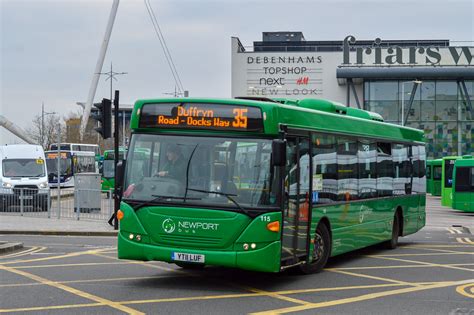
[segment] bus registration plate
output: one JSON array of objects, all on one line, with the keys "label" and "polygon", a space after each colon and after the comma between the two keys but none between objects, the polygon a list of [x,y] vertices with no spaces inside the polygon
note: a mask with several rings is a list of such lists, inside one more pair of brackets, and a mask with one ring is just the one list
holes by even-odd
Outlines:
[{"label": "bus registration plate", "polygon": [[171,259],[175,261],[179,261],[197,263],[204,263],[205,261],[205,255],[198,254],[180,253],[176,252],[172,252]]}]

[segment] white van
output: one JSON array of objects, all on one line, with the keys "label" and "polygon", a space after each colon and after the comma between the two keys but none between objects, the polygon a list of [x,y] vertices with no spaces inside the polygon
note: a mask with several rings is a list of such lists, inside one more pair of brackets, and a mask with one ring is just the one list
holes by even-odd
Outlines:
[{"label": "white van", "polygon": [[48,202],[49,190],[45,155],[42,147],[38,145],[21,144],[19,145],[6,145],[0,146],[0,211],[19,211],[23,205],[23,211],[36,211],[40,210],[44,211],[48,210]]}]

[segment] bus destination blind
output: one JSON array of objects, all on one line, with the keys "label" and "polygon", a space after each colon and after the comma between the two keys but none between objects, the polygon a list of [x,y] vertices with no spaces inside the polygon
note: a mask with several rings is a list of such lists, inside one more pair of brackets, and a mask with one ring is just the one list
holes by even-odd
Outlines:
[{"label": "bus destination blind", "polygon": [[140,127],[151,128],[155,127],[160,128],[178,128],[187,129],[191,128],[200,129],[225,130],[236,131],[247,131],[258,132],[263,130],[262,112],[259,108],[236,105],[189,103],[185,104],[171,103],[160,103],[156,104],[144,104],[140,117]]}]

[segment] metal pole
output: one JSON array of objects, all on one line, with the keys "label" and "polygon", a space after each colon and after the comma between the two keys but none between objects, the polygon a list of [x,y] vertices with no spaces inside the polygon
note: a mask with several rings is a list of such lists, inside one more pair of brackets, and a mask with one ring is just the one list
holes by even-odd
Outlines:
[{"label": "metal pole", "polygon": [[61,160],[60,151],[61,135],[60,126],[58,123],[58,128],[57,141],[58,145],[57,146],[57,157],[58,161],[57,166],[57,202],[58,206],[57,207],[57,219],[60,219],[61,205],[61,200],[60,196],[61,192],[60,185],[60,162]]},{"label": "metal pole", "polygon": [[125,112],[126,111],[122,110],[122,138],[122,146],[125,147]]},{"label": "metal pole", "polygon": [[44,147],[44,102],[42,102],[42,107],[41,124],[41,146]]},{"label": "metal pole", "polygon": [[[78,188],[76,191],[75,189],[75,193],[78,195],[74,197],[76,198],[77,201],[76,204],[77,217],[77,220],[80,220],[81,205],[80,198],[80,191]],[[77,184],[79,183],[74,183]]]},{"label": "metal pole", "polygon": [[97,61],[87,100],[84,110],[81,122],[80,135],[82,141],[87,124],[98,83],[100,74],[105,57],[113,26],[119,4],[119,0],[114,0],[107,25],[98,60]]},{"label": "metal pole", "polygon": [[24,210],[24,188],[20,188],[20,208],[21,216],[23,216]]},{"label": "metal pole", "polygon": [[[114,214],[115,212],[114,221],[114,229],[118,231],[118,225],[117,212],[120,206],[120,201],[118,192],[117,187],[118,187],[117,176],[117,167],[119,155],[119,151],[118,148],[119,144],[118,131],[119,131],[118,124],[115,124],[114,129],[114,166],[114,173],[115,187],[114,196],[115,200],[114,205]],[[114,100],[114,113],[115,121],[118,122],[119,99],[119,92],[120,91],[116,90]]]},{"label": "metal pole", "polygon": [[402,112],[401,115],[402,116],[401,119],[401,125],[404,126],[404,83],[406,82],[402,82],[402,87],[401,104],[402,105],[401,112]]}]

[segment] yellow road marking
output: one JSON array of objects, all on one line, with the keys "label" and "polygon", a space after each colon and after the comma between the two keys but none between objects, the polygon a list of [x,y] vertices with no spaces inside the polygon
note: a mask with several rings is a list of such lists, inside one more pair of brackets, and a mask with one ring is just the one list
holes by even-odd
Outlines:
[{"label": "yellow road marking", "polygon": [[[437,267],[439,266],[431,265],[425,265],[417,264],[415,265],[400,265],[372,266],[350,267],[340,267],[330,268],[326,268],[324,269],[329,271],[333,270],[361,270],[382,269],[389,269],[410,268],[422,268]],[[474,266],[474,263],[460,263],[458,264],[448,264],[451,266]]]},{"label": "yellow road marking", "polygon": [[281,314],[285,313],[309,310],[326,307],[352,303],[375,299],[378,298],[414,292],[434,289],[460,285],[474,281],[473,279],[465,281],[450,282],[446,283],[446,282],[423,286],[418,286],[393,290],[381,292],[367,294],[355,297],[339,299],[325,302],[315,303],[309,303],[305,305],[284,308],[254,313],[252,314]]},{"label": "yellow road marking", "polygon": [[398,261],[412,263],[425,265],[429,266],[446,268],[460,270],[474,272],[474,270],[467,268],[458,267],[453,265],[445,264],[440,264],[432,263],[417,261],[401,259],[390,257],[389,257],[378,256],[374,258],[381,259],[391,260]]},{"label": "yellow road marking", "polygon": [[0,259],[7,259],[22,256],[28,255],[34,253],[39,252],[47,248],[45,247],[33,247],[31,248],[30,248],[20,252],[14,253],[8,255],[0,256]]},{"label": "yellow road marking", "polygon": [[[79,283],[84,283],[105,282],[123,281],[132,280],[143,280],[154,279],[167,278],[180,276],[182,275],[175,275],[171,276],[167,275],[164,275],[160,276],[155,276],[133,277],[111,278],[99,279],[77,280],[55,281],[58,283],[64,284]],[[34,282],[32,283],[28,283],[6,284],[0,284],[0,287],[12,287],[29,286],[33,286],[46,285],[43,283]],[[14,268],[17,269],[19,268]]]},{"label": "yellow road marking", "polygon": [[474,245],[474,241],[473,241],[466,237],[467,238],[456,238],[456,241],[462,244],[473,245]]},{"label": "yellow road marking", "polygon": [[454,228],[451,227],[446,229],[452,234],[462,234],[462,232]]},{"label": "yellow road marking", "polygon": [[85,266],[106,265],[113,265],[130,264],[127,262],[98,262],[96,263],[80,263],[62,264],[42,265],[34,265],[20,266],[16,266],[13,268],[18,269],[28,269],[43,268],[64,267]]},{"label": "yellow road marking", "polygon": [[474,252],[463,252],[450,251],[446,252],[436,252],[432,253],[404,254],[388,254],[376,255],[372,255],[370,256],[387,257],[394,257],[413,256],[429,256],[438,255],[436,256],[443,255],[474,255]]},{"label": "yellow road marking", "polygon": [[6,309],[0,309],[0,313],[23,312],[32,311],[41,311],[59,309],[81,308],[86,307],[91,307],[102,306],[105,304],[99,303],[90,303],[88,304],[80,304],[60,305],[55,306],[35,307],[24,308]]},{"label": "yellow road marking", "polygon": [[456,290],[458,293],[469,298],[470,298],[474,299],[474,282],[472,283],[460,286],[457,287]]},{"label": "yellow road marking", "polygon": [[406,286],[420,286],[417,284],[406,282],[393,279],[378,277],[369,275],[354,273],[346,271],[335,269],[324,269],[328,271],[339,273],[353,276],[358,277],[366,278],[375,280],[393,283]]},{"label": "yellow road marking", "polygon": [[5,266],[0,266],[0,270],[1,269],[26,277],[33,280],[62,290],[73,294],[108,306],[112,308],[120,310],[129,314],[145,314],[136,310],[120,304],[98,296],[76,289],[57,282],[51,281],[47,279],[24,271],[18,270],[14,268]]},{"label": "yellow road marking", "polygon": [[101,252],[106,250],[109,248],[105,249],[98,249],[75,252],[62,255],[54,256],[24,260],[19,260],[3,262],[0,264],[5,265],[24,263],[35,262],[40,261],[44,261],[58,259],[74,257],[84,255],[92,254]]}]

